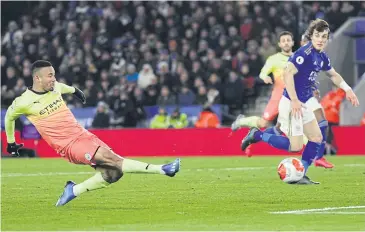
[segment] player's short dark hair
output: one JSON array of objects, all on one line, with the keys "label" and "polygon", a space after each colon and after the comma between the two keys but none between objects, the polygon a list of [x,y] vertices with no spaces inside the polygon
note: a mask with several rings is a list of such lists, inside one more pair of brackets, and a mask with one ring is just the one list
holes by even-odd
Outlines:
[{"label": "player's short dark hair", "polygon": [[42,60],[39,60],[35,61],[32,65],[31,72],[32,70],[32,75],[33,75],[41,68],[46,67],[50,67],[53,65],[48,61]]},{"label": "player's short dark hair", "polygon": [[279,34],[278,39],[279,42],[281,38],[283,36],[289,35],[290,37],[291,35],[291,37],[294,41],[294,37],[292,33],[288,31],[283,31]]},{"label": "player's short dark hair", "polygon": [[317,32],[325,32],[323,31],[328,30],[328,35],[330,32],[329,24],[324,20],[320,19],[315,19],[317,20],[312,21],[308,27],[308,28],[305,33],[305,37],[310,41],[315,29]]}]

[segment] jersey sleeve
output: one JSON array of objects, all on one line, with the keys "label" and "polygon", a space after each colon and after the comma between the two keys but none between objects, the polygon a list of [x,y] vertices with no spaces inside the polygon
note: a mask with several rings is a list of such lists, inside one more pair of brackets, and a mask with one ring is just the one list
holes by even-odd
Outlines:
[{"label": "jersey sleeve", "polygon": [[16,98],[12,103],[10,107],[7,110],[5,117],[5,129],[8,143],[14,143],[15,141],[14,133],[15,131],[15,120],[25,113],[25,107],[22,106],[21,98]]},{"label": "jersey sleeve", "polygon": [[75,88],[71,86],[69,86],[65,84],[57,82],[56,84],[59,89],[62,95],[63,94],[71,94],[75,92]]},{"label": "jersey sleeve", "polygon": [[299,50],[293,54],[289,59],[288,62],[290,62],[297,68],[298,72],[304,69],[306,59],[308,59],[308,57],[305,53],[300,50]]},{"label": "jersey sleeve", "polygon": [[260,79],[264,79],[266,77],[271,73],[272,73],[274,64],[272,63],[274,63],[272,58],[271,56],[266,60],[265,64],[261,70],[260,74],[259,75]]},{"label": "jersey sleeve", "polygon": [[331,64],[330,59],[326,53],[322,53],[324,54],[323,59],[323,63],[322,70],[324,71],[328,71],[332,69],[332,68]]}]

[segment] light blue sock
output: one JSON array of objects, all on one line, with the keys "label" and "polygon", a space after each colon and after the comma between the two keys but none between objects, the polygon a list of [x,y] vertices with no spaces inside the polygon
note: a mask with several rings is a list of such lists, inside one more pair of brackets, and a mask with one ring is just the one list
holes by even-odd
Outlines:
[{"label": "light blue sock", "polygon": [[277,129],[276,126],[272,126],[274,127],[270,127],[264,130],[264,134],[265,133],[276,135],[280,135],[280,133]]}]

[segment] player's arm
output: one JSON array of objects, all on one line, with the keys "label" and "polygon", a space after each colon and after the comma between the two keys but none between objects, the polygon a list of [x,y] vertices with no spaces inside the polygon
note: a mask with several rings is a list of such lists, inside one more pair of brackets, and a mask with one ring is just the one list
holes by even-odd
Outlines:
[{"label": "player's arm", "polygon": [[22,144],[16,144],[14,133],[15,133],[15,120],[21,116],[24,112],[23,108],[19,103],[20,99],[16,98],[8,109],[5,116],[5,129],[7,140],[8,145],[7,148],[7,152],[14,156],[19,156],[18,150],[24,145]]},{"label": "player's arm", "polygon": [[303,109],[301,108],[306,106],[301,102],[299,100],[295,89],[294,76],[298,71],[297,67],[291,62],[289,61],[285,69],[284,70],[284,74],[283,74],[285,86],[289,96],[291,100],[291,111],[292,115],[296,118],[299,118],[303,116],[302,110]]},{"label": "player's arm", "polygon": [[298,100],[298,97],[295,88],[294,80],[294,76],[298,71],[298,70],[292,62],[288,62],[287,65],[284,70],[283,76],[286,89],[291,100]]},{"label": "player's arm", "polygon": [[331,79],[334,84],[338,87],[342,89],[346,92],[346,98],[350,101],[353,106],[357,106],[359,105],[359,101],[357,97],[350,86],[349,86],[340,74],[336,72],[334,68],[332,68],[327,71],[326,72],[326,73]]},{"label": "player's arm", "polygon": [[267,76],[271,73],[272,73],[273,66],[273,62],[271,56],[266,60],[265,64],[261,70],[260,74],[259,75],[260,79],[261,79],[267,84],[273,84],[271,77]]},{"label": "player's arm", "polygon": [[86,98],[83,92],[79,89],[77,87],[69,86],[65,84],[57,82],[57,86],[58,85],[60,89],[62,94],[71,94],[75,95],[78,99],[82,101],[83,104],[87,103],[86,102]]}]

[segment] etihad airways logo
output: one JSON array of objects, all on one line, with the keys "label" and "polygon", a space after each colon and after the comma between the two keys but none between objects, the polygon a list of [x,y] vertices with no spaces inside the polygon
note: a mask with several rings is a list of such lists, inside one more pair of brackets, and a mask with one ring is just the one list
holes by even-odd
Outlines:
[{"label": "etihad airways logo", "polygon": [[48,115],[54,112],[58,109],[59,109],[63,102],[63,100],[61,96],[60,97],[48,105],[38,113],[41,115],[48,114]]}]

